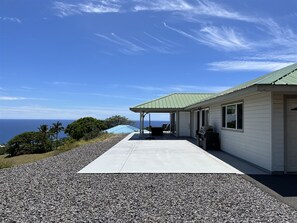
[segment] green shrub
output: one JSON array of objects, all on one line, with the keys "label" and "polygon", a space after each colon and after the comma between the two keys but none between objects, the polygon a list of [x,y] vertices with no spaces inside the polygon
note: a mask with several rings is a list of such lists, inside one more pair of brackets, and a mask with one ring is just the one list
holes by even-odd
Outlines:
[{"label": "green shrub", "polygon": [[106,127],[104,123],[104,121],[95,119],[95,118],[90,117],[86,117],[77,120],[70,124],[66,127],[65,132],[67,134],[71,137],[76,140],[80,140],[81,139],[89,134],[93,134],[90,132],[99,132],[105,129],[106,129]]},{"label": "green shrub", "polygon": [[14,156],[23,154],[40,153],[46,152],[51,150],[51,143],[49,139],[48,138],[44,138],[43,134],[39,132],[26,132],[21,134],[20,134],[11,139],[7,144],[6,151],[10,156]]},{"label": "green shrub", "polygon": [[93,131],[88,133],[81,139],[88,141],[86,140],[89,140],[99,137],[102,133],[103,132]]},{"label": "green shrub", "polygon": [[131,125],[135,123],[124,116],[116,115],[114,116],[113,116],[104,120],[105,124],[108,127],[106,128],[111,128],[118,125]]},{"label": "green shrub", "polygon": [[5,146],[1,146],[0,149],[0,155],[4,155],[6,152],[6,147]]}]

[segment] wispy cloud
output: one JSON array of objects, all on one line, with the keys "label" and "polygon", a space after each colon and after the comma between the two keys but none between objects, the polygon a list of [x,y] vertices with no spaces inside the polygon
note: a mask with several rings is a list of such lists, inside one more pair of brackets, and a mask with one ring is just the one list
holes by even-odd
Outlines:
[{"label": "wispy cloud", "polygon": [[97,33],[95,35],[117,45],[121,46],[122,47],[118,50],[121,52],[127,54],[140,54],[143,52],[147,51],[146,49],[134,43],[133,42],[118,36],[114,33],[110,33],[112,34],[108,35],[109,36]]},{"label": "wispy cloud", "polygon": [[172,27],[168,25],[164,22],[163,25],[164,23],[164,27],[165,27],[182,35],[193,40],[200,42],[200,39],[191,34],[176,28]]},{"label": "wispy cloud", "polygon": [[0,21],[7,21],[17,23],[22,23],[22,22],[19,18],[13,17],[0,17]]},{"label": "wispy cloud", "polygon": [[86,86],[86,84],[84,83],[70,82],[56,81],[49,84],[51,84],[57,86]]},{"label": "wispy cloud", "polygon": [[118,115],[120,114],[128,117],[130,116],[134,116],[133,113],[128,110],[128,106],[122,107],[116,106],[118,107],[72,107],[66,108],[44,107],[36,105],[30,106],[0,106],[1,114],[1,118],[15,118],[32,119],[30,118],[39,119],[76,119],[89,116],[94,117],[101,119],[107,118],[113,115]]},{"label": "wispy cloud", "polygon": [[27,98],[26,97],[22,97],[8,96],[0,96],[0,100],[5,101],[11,101],[22,100],[26,100]]},{"label": "wispy cloud", "polygon": [[116,13],[120,11],[120,5],[116,3],[119,1],[111,0],[100,0],[98,1],[93,1],[95,2],[90,1],[86,1],[83,3],[72,4],[59,1],[57,1],[53,3],[53,7],[56,12],[57,15],[61,17],[69,16],[74,15],[80,15],[90,13],[100,14],[107,13]]},{"label": "wispy cloud", "polygon": [[160,53],[165,54],[171,54],[175,52],[169,47],[162,45],[152,45],[145,42],[137,38],[134,38],[134,39],[145,47],[146,47],[147,50],[151,50],[151,51]]},{"label": "wispy cloud", "polygon": [[144,91],[166,91],[163,87],[149,86],[145,86],[133,85],[129,85],[131,86],[127,86],[127,87],[136,89]]},{"label": "wispy cloud", "polygon": [[0,101],[13,101],[28,100],[46,100],[48,99],[40,98],[25,97],[15,96],[0,96]]},{"label": "wispy cloud", "polygon": [[207,26],[203,28],[198,31],[195,31],[195,34],[191,34],[182,30],[175,28],[164,23],[164,26],[169,29],[178,33],[188,38],[198,42],[215,48],[216,49],[220,50],[221,49],[229,51],[235,50],[250,49],[250,45],[248,41],[240,34],[236,32],[232,28],[224,27]]},{"label": "wispy cloud", "polygon": [[[134,0],[130,2],[117,0],[81,0],[81,3],[66,3],[62,1],[54,1],[54,8],[58,16],[62,17],[79,14],[98,13],[126,13],[146,11],[153,12],[167,12],[166,15],[174,16],[175,20],[171,20],[170,24],[163,22],[165,28],[197,43],[219,50],[238,52],[236,60],[232,58],[228,58],[224,61],[216,61],[209,64],[209,68],[213,70],[220,66],[226,69],[232,69],[226,65],[228,61],[234,62],[239,65],[234,69],[239,70],[241,66],[243,70],[249,69],[241,64],[247,62],[253,65],[250,70],[258,69],[263,70],[268,70],[291,62],[296,61],[297,35],[289,26],[279,24],[274,19],[246,13],[229,7],[226,2],[222,2],[207,0],[157,0],[153,1],[139,0]],[[127,55],[137,55],[152,52],[163,53],[165,54],[179,52],[177,45],[182,46],[181,42],[178,44],[168,39],[162,38],[160,34],[156,35],[153,33],[141,31],[141,35],[127,37],[113,33],[107,34],[98,33],[95,35],[117,46],[116,51],[111,52],[105,49],[101,51],[108,55],[114,55],[115,52],[120,52]],[[190,22],[190,26],[181,26],[174,24],[176,18],[185,22]],[[261,35],[253,35],[245,29],[246,25],[260,32]],[[217,23],[219,17],[220,21],[226,21],[223,25]],[[237,22],[227,23],[227,19],[236,21]],[[240,57],[245,59],[238,59]]]},{"label": "wispy cloud", "polygon": [[175,85],[177,86],[173,86],[169,87],[169,88],[174,90],[178,92],[209,92],[214,93],[223,91],[230,88],[230,86],[202,86],[196,85],[198,86],[192,85]]},{"label": "wispy cloud", "polygon": [[235,50],[246,49],[250,49],[250,44],[242,35],[237,32],[235,32],[232,28],[222,27],[208,26],[210,27],[205,27],[201,29],[199,34],[200,38],[200,42],[201,42],[212,47],[225,49],[226,50]]},{"label": "wispy cloud", "polygon": [[89,95],[97,96],[102,97],[113,98],[118,99],[133,100],[145,101],[148,99],[144,98],[141,98],[133,96],[129,96],[117,95],[106,94],[98,93],[90,93]]},{"label": "wispy cloud", "polygon": [[34,89],[31,87],[26,86],[22,86],[21,89],[25,91],[30,91]]},{"label": "wispy cloud", "polygon": [[178,44],[174,42],[161,37],[157,37],[150,34],[146,32],[142,32],[144,33],[140,33],[137,37],[131,37],[129,38],[125,37],[121,37],[118,35],[114,33],[106,34],[95,33],[96,36],[101,38],[117,46],[116,50],[124,54],[129,55],[137,55],[151,52],[155,52],[165,54],[174,54],[179,51],[177,49]]},{"label": "wispy cloud", "polygon": [[271,36],[271,40],[272,40],[269,46],[274,45],[276,44],[280,46],[284,46],[290,48],[297,48],[297,36],[293,31],[293,30],[288,27],[284,26],[281,26],[272,19],[271,18],[269,19],[264,20],[262,19],[261,21],[262,27],[258,27],[264,32],[265,32]]},{"label": "wispy cloud", "polygon": [[297,55],[296,50],[293,49],[293,50],[288,49],[284,50],[285,49],[281,50],[262,53],[258,53],[250,56],[247,56],[243,57],[243,60],[252,61],[271,61],[290,62],[297,62]]},{"label": "wispy cloud", "polygon": [[134,6],[134,10],[137,11],[188,11],[193,9],[193,6],[186,2],[187,1],[179,0],[158,0],[156,1],[138,1],[137,0],[138,4]]},{"label": "wispy cloud", "polygon": [[[146,98],[136,97],[133,95],[129,96],[131,95],[115,94],[111,94],[112,93],[112,89],[110,92],[111,92],[110,94],[102,93],[93,92],[87,91],[80,91],[76,92],[68,91],[46,91],[51,94],[64,95],[80,96],[89,97],[94,96],[99,98],[100,97],[115,99],[123,99],[126,101],[130,100],[131,101],[136,101],[134,100],[141,101],[145,101],[148,99]],[[111,85],[110,89],[112,87]]]},{"label": "wispy cloud", "polygon": [[163,45],[170,47],[172,47],[176,45],[177,44],[172,41],[168,40],[167,40],[161,37],[157,37],[149,33],[145,32],[144,33],[144,34],[157,42]]},{"label": "wispy cloud", "polygon": [[265,61],[221,61],[217,62],[213,62],[208,64],[209,66],[209,70],[220,71],[268,71],[272,71],[280,69],[289,65],[294,64],[291,62],[285,62]]},{"label": "wispy cloud", "polygon": [[[134,9],[136,11],[166,11],[179,14],[188,20],[196,21],[205,27],[195,30],[183,30],[164,24],[165,27],[195,41],[208,45],[217,49],[234,50],[244,50],[248,49],[255,50],[263,48],[267,48],[284,47],[288,48],[297,47],[297,38],[293,30],[285,26],[281,26],[271,18],[262,18],[264,17],[246,15],[235,10],[231,9],[224,5],[219,3],[207,0],[188,1],[184,0],[166,0],[148,1],[138,0]],[[248,39],[241,33],[233,28],[229,27],[215,26],[205,26],[205,20],[202,16],[207,18],[208,23],[216,17],[246,22],[254,24],[256,26],[263,32],[271,37],[268,39],[258,40]]]},{"label": "wispy cloud", "polygon": [[227,86],[209,86],[189,85],[180,85],[160,86],[139,86],[131,85],[133,86],[128,86],[128,87],[137,89],[142,91],[159,92],[169,93],[176,92],[200,92],[219,92],[227,89],[231,87]]},{"label": "wispy cloud", "polygon": [[192,1],[191,2],[183,0],[158,0],[156,1],[137,1],[138,3],[134,8],[135,11],[162,11],[177,12],[184,16],[187,19],[192,20],[196,20],[198,16],[208,16],[217,17],[236,20],[252,22],[256,21],[257,19],[239,13],[214,2],[206,0],[202,0]]}]

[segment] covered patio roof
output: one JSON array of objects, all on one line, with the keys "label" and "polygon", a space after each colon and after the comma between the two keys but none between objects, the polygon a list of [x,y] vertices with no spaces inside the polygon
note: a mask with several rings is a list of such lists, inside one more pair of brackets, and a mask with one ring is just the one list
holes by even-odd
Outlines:
[{"label": "covered patio roof", "polygon": [[158,112],[163,113],[161,112],[167,113],[168,112],[182,110],[187,107],[198,103],[210,98],[215,94],[211,93],[174,93],[169,95],[155,99],[156,100],[149,101],[139,105],[130,108],[131,111],[136,112]]}]

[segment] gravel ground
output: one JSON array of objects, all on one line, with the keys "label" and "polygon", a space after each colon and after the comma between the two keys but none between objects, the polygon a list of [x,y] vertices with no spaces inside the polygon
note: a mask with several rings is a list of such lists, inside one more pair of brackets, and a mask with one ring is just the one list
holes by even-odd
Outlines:
[{"label": "gravel ground", "polygon": [[232,174],[77,174],[77,172],[124,137],[118,136],[106,141],[72,150],[54,157],[31,164],[23,165],[15,168],[0,170],[0,222],[296,222],[297,216],[297,211],[278,201],[238,175]]}]

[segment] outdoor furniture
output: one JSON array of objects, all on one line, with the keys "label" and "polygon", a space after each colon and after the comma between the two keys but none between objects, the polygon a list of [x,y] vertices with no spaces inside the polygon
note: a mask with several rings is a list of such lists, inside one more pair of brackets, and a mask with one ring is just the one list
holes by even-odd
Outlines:
[{"label": "outdoor furniture", "polygon": [[161,127],[151,127],[151,132],[152,136],[162,136],[163,134],[163,128]]},{"label": "outdoor furniture", "polygon": [[167,124],[167,125],[164,131],[170,131],[170,126],[171,128],[170,124]]},{"label": "outdoor furniture", "polygon": [[167,127],[168,124],[163,124],[162,127],[163,131],[165,131]]}]

